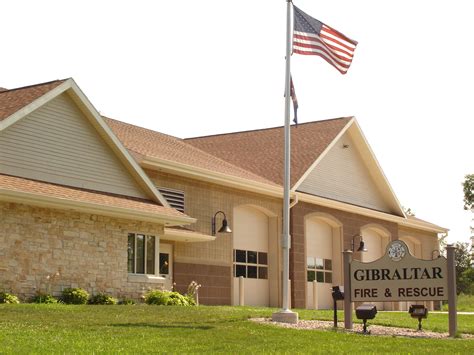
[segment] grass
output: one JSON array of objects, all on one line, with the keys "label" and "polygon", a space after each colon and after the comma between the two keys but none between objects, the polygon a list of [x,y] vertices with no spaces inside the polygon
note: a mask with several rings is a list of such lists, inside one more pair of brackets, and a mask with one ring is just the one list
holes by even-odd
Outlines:
[{"label": "grass", "polygon": [[[470,295],[460,294],[457,298],[457,311],[462,312],[460,311],[469,312],[474,312],[474,295]],[[443,308],[444,311],[448,311],[448,305],[444,303]]]},{"label": "grass", "polygon": [[[67,353],[76,352],[99,353],[140,353],[151,352],[180,353],[201,352],[224,353],[254,353],[273,352],[300,353],[381,352],[414,353],[432,352],[437,353],[473,353],[474,340],[458,339],[417,339],[368,336],[332,331],[297,330],[253,323],[247,320],[252,317],[268,317],[276,310],[268,308],[234,307],[171,307],[138,305],[134,306],[79,306],[26,304],[22,305],[0,305],[0,353]],[[375,323],[399,325],[416,327],[416,322],[409,319],[405,313],[378,313]],[[427,329],[446,331],[448,322],[446,314],[431,314],[423,326]],[[317,311],[299,310],[300,317],[306,319],[332,319],[331,311]],[[458,316],[460,332],[474,332],[474,316]]]}]

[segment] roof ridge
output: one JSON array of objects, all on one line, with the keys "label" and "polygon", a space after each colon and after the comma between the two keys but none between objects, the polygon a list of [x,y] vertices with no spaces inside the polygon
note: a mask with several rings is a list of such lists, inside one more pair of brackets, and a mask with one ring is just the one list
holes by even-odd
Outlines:
[{"label": "roof ridge", "polygon": [[113,118],[103,115],[101,115],[101,117],[106,119],[114,121],[119,123],[122,124],[135,127],[141,129],[142,129],[156,133],[182,141],[183,141],[183,139],[166,133],[161,132],[151,129],[134,124],[126,122]]},{"label": "roof ridge", "polygon": [[18,90],[26,89],[39,86],[50,84],[56,82],[63,82],[71,78],[66,78],[64,79],[58,79],[46,82],[35,84],[19,87],[11,89],[6,89],[2,91],[0,91],[0,94],[6,93]]},{"label": "roof ridge", "polygon": [[[274,126],[276,127],[271,127],[249,130],[248,130],[233,132],[214,134],[202,136],[197,136],[193,137],[183,138],[184,141],[189,140],[206,138],[237,134],[266,131],[276,129],[280,129],[285,127],[283,126]],[[355,117],[356,116],[345,116],[341,117],[321,120],[320,120],[298,123],[298,126],[306,125],[311,124],[316,124],[331,121],[347,119],[351,119]]]}]

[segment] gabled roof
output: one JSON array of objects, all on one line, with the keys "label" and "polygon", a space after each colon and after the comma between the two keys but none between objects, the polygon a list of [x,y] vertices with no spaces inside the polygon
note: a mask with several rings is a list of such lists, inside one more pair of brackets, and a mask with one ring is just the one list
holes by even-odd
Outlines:
[{"label": "gabled roof", "polygon": [[[283,186],[284,160],[284,126],[265,129],[231,133],[211,136],[188,138],[183,141],[233,164],[250,171],[269,180],[278,185]],[[344,117],[335,119],[305,123],[295,126],[291,126],[291,180],[290,185],[294,186],[317,159],[352,119],[352,117]]]},{"label": "gabled roof", "polygon": [[45,83],[18,88],[10,90],[6,89],[0,90],[0,121],[2,121],[29,104],[66,81],[66,80],[57,80]]},{"label": "gabled roof", "polygon": [[234,165],[209,153],[196,148],[179,138],[168,135],[108,118],[104,117],[107,123],[116,135],[130,152],[139,162],[143,161],[147,158],[154,158],[164,161],[168,161],[198,168],[211,172],[216,172],[270,185],[276,184],[266,179],[243,168]]},{"label": "gabled roof", "polygon": [[[174,211],[153,184],[149,178],[142,169],[130,155],[110,129],[103,119],[87,98],[72,79],[66,79],[0,92],[0,132],[26,117],[28,114],[36,110],[60,95],[66,93],[70,96],[99,134],[120,160],[128,171],[138,183],[149,198],[149,205],[154,204],[164,210],[169,209],[170,216],[173,215]],[[196,220],[186,216],[182,219],[182,223],[191,223]],[[87,195],[90,196],[95,193],[99,196],[103,196],[103,192],[97,191],[93,192],[89,191]],[[120,205],[120,199],[115,198],[107,201],[114,201]],[[21,185],[21,180],[14,180],[19,184]],[[4,177],[2,183],[6,184],[7,182]],[[8,190],[12,186],[2,187]],[[43,192],[51,191],[49,189],[44,189]],[[64,192],[66,187],[62,187]],[[124,195],[123,199],[128,199]],[[134,207],[139,207],[136,203]],[[141,204],[142,207],[146,206]]]}]

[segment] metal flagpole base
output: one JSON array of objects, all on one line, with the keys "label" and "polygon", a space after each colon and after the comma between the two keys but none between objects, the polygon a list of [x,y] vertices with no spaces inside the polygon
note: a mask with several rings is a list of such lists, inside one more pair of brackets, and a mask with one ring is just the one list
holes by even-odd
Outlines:
[{"label": "metal flagpole base", "polygon": [[290,310],[281,310],[281,311],[273,313],[272,316],[272,321],[276,322],[285,323],[289,323],[294,324],[298,323],[298,313],[294,312]]}]

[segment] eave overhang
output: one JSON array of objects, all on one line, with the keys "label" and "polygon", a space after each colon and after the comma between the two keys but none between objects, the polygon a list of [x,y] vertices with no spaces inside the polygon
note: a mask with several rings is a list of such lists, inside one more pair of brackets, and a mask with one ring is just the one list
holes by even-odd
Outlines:
[{"label": "eave overhang", "polygon": [[66,210],[72,210],[85,213],[95,214],[118,218],[161,224],[165,226],[175,226],[193,224],[197,219],[186,216],[171,216],[155,212],[139,211],[130,208],[118,207],[82,201],[71,200],[44,195],[0,188],[0,201],[20,203],[42,207]]}]

